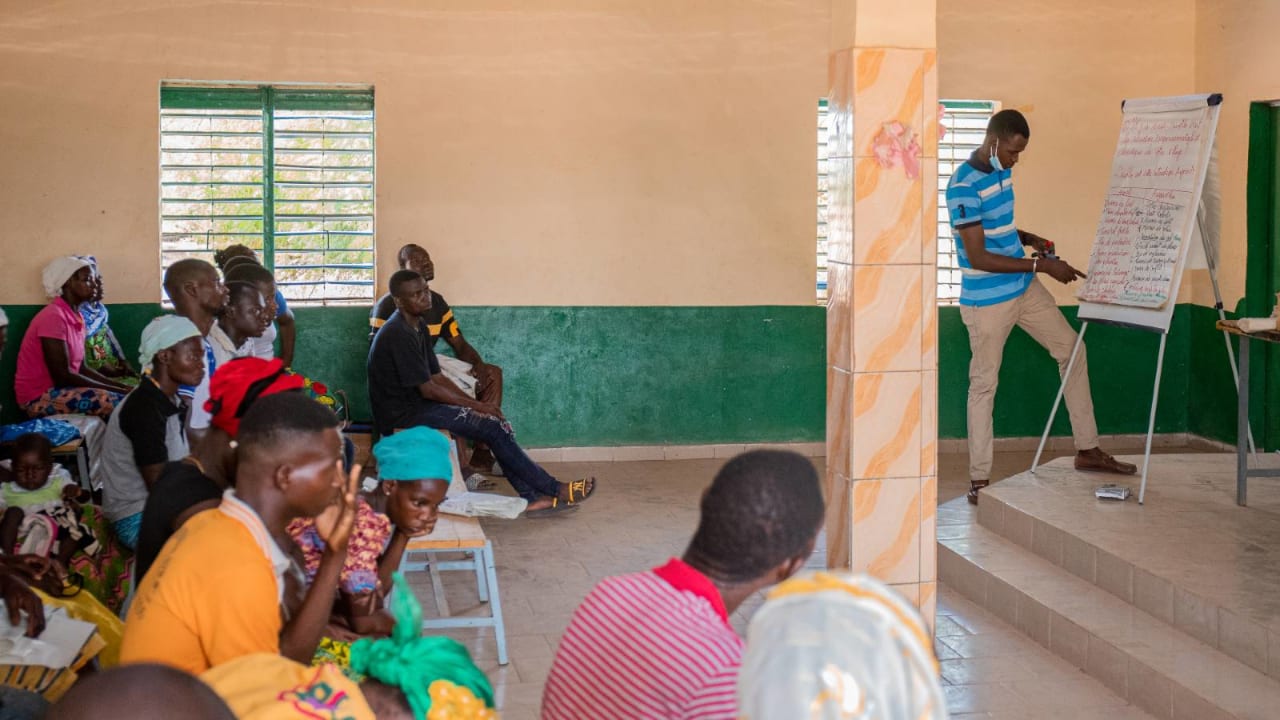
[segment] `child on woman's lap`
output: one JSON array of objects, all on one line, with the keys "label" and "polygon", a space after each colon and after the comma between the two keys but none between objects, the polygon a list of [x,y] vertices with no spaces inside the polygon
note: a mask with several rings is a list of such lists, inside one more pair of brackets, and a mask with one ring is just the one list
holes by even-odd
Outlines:
[{"label": "child on woman's lap", "polygon": [[0,461],[0,510],[4,511],[0,524],[0,552],[7,554],[33,554],[57,559],[66,565],[78,550],[92,556],[97,553],[100,547],[93,531],[81,522],[80,489],[72,479],[68,471],[52,461],[52,445],[46,438],[37,434],[26,434],[15,441],[12,461]]}]

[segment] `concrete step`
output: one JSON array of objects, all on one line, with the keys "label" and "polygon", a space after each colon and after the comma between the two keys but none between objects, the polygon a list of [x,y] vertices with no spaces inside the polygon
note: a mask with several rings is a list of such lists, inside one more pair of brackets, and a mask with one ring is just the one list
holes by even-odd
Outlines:
[{"label": "concrete step", "polygon": [[[1158,496],[1144,508],[1133,501],[1111,504],[1091,500],[1091,487],[1101,482],[1097,477],[1076,473],[1069,467],[1048,466],[1041,469],[1039,478],[1025,473],[993,485],[984,495],[977,512],[978,524],[1057,566],[1262,673],[1280,681],[1280,627],[1277,623],[1276,593],[1280,592],[1280,575],[1272,549],[1280,538],[1273,513],[1200,502],[1178,502],[1176,498]],[[1055,501],[1048,498],[1059,493],[1071,494],[1071,501]],[[1194,466],[1197,456],[1182,458],[1185,465]],[[1249,579],[1248,587],[1239,587],[1241,576]]]},{"label": "concrete step", "polygon": [[1159,718],[1174,720],[1261,720],[1280,717],[1280,682],[1230,657],[1089,582],[976,524],[962,537],[940,540],[938,558],[939,579],[1060,657],[1094,677],[1122,697]]}]

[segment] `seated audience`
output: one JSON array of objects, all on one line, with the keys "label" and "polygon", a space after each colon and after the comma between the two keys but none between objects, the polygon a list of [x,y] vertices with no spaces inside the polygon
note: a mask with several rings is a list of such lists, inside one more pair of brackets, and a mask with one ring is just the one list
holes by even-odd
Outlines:
[{"label": "seated audience", "polygon": [[249,357],[253,354],[252,340],[262,335],[264,327],[264,304],[263,295],[256,286],[247,282],[229,281],[225,283],[228,291],[228,300],[210,331],[209,338],[218,367],[235,358]]},{"label": "seated audience", "polygon": [[236,716],[223,700],[198,678],[168,666],[157,664],[136,664],[90,675],[78,683],[49,710],[44,720],[216,720],[236,720]]},{"label": "seated audience", "polygon": [[209,427],[209,413],[204,409],[208,396],[209,382],[217,367],[216,357],[208,336],[227,301],[228,293],[216,269],[206,262],[196,259],[185,259],[174,263],[165,273],[163,284],[166,293],[173,305],[177,315],[189,319],[200,331],[204,339],[204,378],[196,387],[184,386],[179,391],[189,402],[190,411],[187,422],[192,441],[197,440]]},{"label": "seated audience", "polygon": [[[322,405],[298,393],[280,393],[258,400],[245,415],[237,436],[235,489],[227,491],[219,508],[203,511],[187,521],[167,543],[140,586],[127,618],[121,657],[122,663],[161,662],[195,674],[254,652],[280,654],[303,663],[311,661],[330,615],[355,518],[359,466],[343,481],[341,440],[336,416]],[[302,597],[305,579],[287,548],[294,547],[286,526],[296,518],[322,516],[316,521],[328,548],[312,584]]]},{"label": "seated audience", "polygon": [[390,286],[397,310],[379,331],[370,350],[368,361],[368,389],[376,426],[380,435],[389,436],[396,430],[422,425],[448,431],[467,439],[484,443],[492,449],[513,487],[528,503],[528,515],[537,516],[573,509],[595,491],[595,478],[561,483],[534,462],[515,441],[514,432],[497,406],[468,397],[444,378],[423,319],[430,306],[431,298],[426,281],[415,271],[401,270],[392,275]]},{"label": "seated audience", "polygon": [[88,260],[71,256],[56,258],[44,268],[42,280],[46,294],[55,300],[38,312],[27,329],[20,346],[14,385],[16,400],[30,418],[67,413],[94,415],[106,419],[131,388],[84,365],[85,347],[85,323],[78,308],[94,296],[93,270]]},{"label": "seated audience", "polygon": [[[235,258],[229,265],[226,276],[229,282],[246,282],[254,285],[262,293],[264,300],[262,315],[262,334],[249,340],[251,356],[266,359],[276,358],[275,343],[277,332],[274,320],[279,314],[276,297],[279,295],[273,273],[255,262],[247,259]],[[281,334],[281,348],[284,349],[284,340]],[[292,346],[290,346],[290,360],[292,360]],[[234,260],[244,260],[236,264]]]},{"label": "seated audience", "polygon": [[140,380],[139,372],[135,371],[109,324],[109,312],[103,301],[105,291],[104,282],[94,256],[84,256],[90,263],[93,271],[94,293],[91,299],[80,306],[80,313],[85,323],[85,353],[84,364],[104,376],[131,387],[136,386]]},{"label": "seated audience", "polygon": [[[385,502],[385,514],[376,511],[361,498],[330,626],[322,643],[320,657],[342,659],[341,643],[366,635],[388,635],[395,622],[384,609],[385,596],[391,585],[391,576],[398,568],[409,539],[428,534],[434,529],[440,503],[444,500],[452,475],[451,444],[445,435],[429,428],[415,427],[384,438],[372,449],[378,464],[381,497]],[[314,520],[300,519],[289,525],[289,532],[304,554],[308,579],[314,578],[326,548]]]},{"label": "seated audience", "polygon": [[150,489],[158,479],[166,463],[183,458],[189,453],[186,426],[187,407],[179,395],[179,387],[201,385],[204,373],[204,351],[201,331],[188,318],[167,314],[153,320],[142,331],[139,361],[146,372],[140,385],[123,400],[108,422],[104,456],[105,482],[103,489],[103,510],[120,542],[131,550],[136,547],[143,509]]},{"label": "seated audience", "polygon": [[492,685],[461,644],[447,637],[421,637],[421,608],[402,575],[396,573],[394,599],[395,627],[389,638],[358,640],[351,648],[352,669],[363,679],[355,683],[334,666],[307,667],[276,655],[260,654],[241,658],[206,672],[202,677],[233,709],[240,720],[273,720],[277,718],[375,718],[379,720],[496,720]]},{"label": "seated audience", "polygon": [[51,443],[42,435],[30,434],[17,439],[12,460],[0,462],[0,503],[4,508],[4,521],[0,523],[0,541],[4,553],[23,553],[20,557],[58,559],[62,563],[56,578],[51,573],[44,588],[54,595],[62,596],[65,587],[88,591],[78,595],[94,597],[108,612],[118,612],[128,592],[128,558],[115,540],[99,507],[90,502],[90,495],[80,492],[67,470],[52,461]]},{"label": "seated audience", "polygon": [[0,552],[8,554],[34,555],[47,558],[55,557],[65,566],[69,565],[75,553],[80,552],[93,557],[100,548],[96,535],[90,527],[81,522],[80,489],[67,470],[53,461],[51,442],[42,435],[31,433],[17,437],[14,443],[12,459],[0,461]]},{"label": "seated audience", "polygon": [[809,718],[841,720],[940,720],[948,716],[931,635],[918,611],[888,586],[868,576],[854,576],[848,573],[808,572],[779,584],[751,620],[737,688],[740,717],[746,720],[773,718]]},{"label": "seated audience", "polygon": [[[261,287],[265,301],[267,324],[262,335],[253,339],[253,356],[265,359],[275,357],[274,344],[278,334],[281,346],[279,356],[287,367],[292,367],[296,337],[296,322],[285,298],[276,285],[274,278],[268,269],[270,289]],[[244,245],[231,245],[215,253],[215,262],[226,275],[246,260],[266,270],[260,263],[254,250]],[[238,275],[235,279],[257,283],[261,280]],[[228,275],[228,281],[234,279]]]},{"label": "seated audience", "polygon": [[[431,290],[431,305],[424,316],[433,349],[442,336],[453,351],[454,356],[437,355],[444,377],[469,397],[502,408],[503,376],[501,367],[486,362],[462,334],[452,309],[440,293]],[[417,271],[429,284],[435,280],[434,265],[428,252],[417,244],[408,244],[399,249],[398,260],[400,269]],[[394,300],[388,292],[378,300],[371,312],[369,341],[372,342],[378,330],[396,310]],[[467,464],[470,469],[485,473],[492,472],[495,460],[490,450],[482,443],[477,443]],[[464,469],[464,475],[471,474]]]},{"label": "seated audience", "polygon": [[201,511],[219,506],[225,490],[233,485],[235,470],[235,456],[233,445],[238,433],[241,419],[257,400],[278,393],[303,388],[303,377],[285,371],[280,360],[263,360],[256,358],[241,358],[222,365],[211,381],[209,407],[212,414],[210,429],[187,457],[166,465],[148,495],[142,516],[135,556],[135,581],[139,584],[167,541],[189,518]]},{"label": "seated audience", "polygon": [[824,504],[817,474],[809,460],[788,451],[752,451],[728,461],[702,496],[698,528],[684,555],[650,571],[605,579],[590,592],[575,612],[561,640],[547,680],[542,703],[542,720],[594,717],[703,718],[736,718],[735,683],[744,647],[728,618],[747,597],[796,573],[810,555],[823,520]]}]

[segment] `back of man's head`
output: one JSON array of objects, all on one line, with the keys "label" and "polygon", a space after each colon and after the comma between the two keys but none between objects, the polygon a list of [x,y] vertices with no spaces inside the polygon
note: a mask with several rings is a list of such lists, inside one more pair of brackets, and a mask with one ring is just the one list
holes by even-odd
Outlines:
[{"label": "back of man's head", "polygon": [[729,583],[742,583],[756,580],[788,561],[807,556],[823,521],[824,503],[817,473],[811,462],[794,452],[761,450],[744,453],[730,460],[719,472],[701,500],[699,525],[685,555],[686,560],[713,580]]},{"label": "back of man's head", "polygon": [[192,258],[187,258],[176,262],[166,270],[163,280],[163,286],[171,301],[177,304],[182,289],[187,283],[200,281],[207,274],[211,273],[216,276],[217,272],[213,265],[203,260]]},{"label": "back of man's head", "polygon": [[90,675],[80,680],[44,717],[48,720],[164,720],[171,718],[182,718],[186,720],[234,720],[235,716],[217,694],[199,679],[171,667],[151,663],[124,666]]},{"label": "back of man's head", "polygon": [[239,282],[244,282],[256,284],[274,282],[274,276],[272,272],[259,264],[252,261],[231,264],[227,269],[225,277],[226,283]]},{"label": "back of man's head", "polygon": [[1011,109],[1006,109],[994,114],[988,123],[987,134],[1005,140],[1009,140],[1019,135],[1029,140],[1030,136],[1029,126],[1025,117],[1021,112]]},{"label": "back of man's head", "polygon": [[300,392],[283,392],[256,399],[240,421],[237,439],[237,454],[242,459],[248,456],[277,456],[284,452],[288,444],[294,442],[308,442],[311,436],[339,426],[337,415],[327,407]]}]

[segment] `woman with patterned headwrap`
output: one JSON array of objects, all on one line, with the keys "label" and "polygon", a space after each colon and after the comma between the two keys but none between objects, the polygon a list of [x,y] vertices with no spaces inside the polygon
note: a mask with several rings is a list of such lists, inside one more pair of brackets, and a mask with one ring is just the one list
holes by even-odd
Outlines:
[{"label": "woman with patterned headwrap", "polygon": [[85,350],[84,365],[109,378],[131,387],[136,387],[141,379],[128,360],[122,346],[109,325],[109,312],[104,302],[104,285],[102,276],[94,256],[81,256],[90,263],[93,273],[94,294],[90,300],[81,304],[79,310],[85,324]]},{"label": "woman with patterned headwrap", "polygon": [[358,640],[351,648],[352,667],[362,676],[358,681],[345,676],[335,665],[308,667],[273,654],[257,654],[241,658],[208,670],[200,677],[230,706],[239,720],[310,720],[318,717],[349,718],[353,720],[497,720],[491,684],[460,643],[446,637],[421,637],[421,608],[402,574],[395,573],[392,611],[396,619],[391,637]]},{"label": "woman with patterned headwrap", "polygon": [[775,718],[809,718],[813,720],[946,720],[948,713],[932,648],[932,637],[918,611],[888,586],[872,578],[844,573],[806,572],[776,586],[749,625],[746,651],[736,684],[740,720],[769,720]]},{"label": "woman with patterned headwrap", "polygon": [[[378,465],[381,482],[376,499],[382,501],[380,513],[361,498],[346,560],[340,576],[339,592],[329,626],[317,654],[317,660],[347,665],[346,642],[364,636],[383,636],[392,633],[395,620],[383,609],[386,593],[410,539],[430,533],[435,527],[439,505],[444,499],[452,476],[451,443],[440,431],[417,426],[382,439],[373,449]],[[325,545],[318,532],[314,520],[300,519],[290,525],[289,532],[303,552],[308,580],[314,578],[325,551]]]}]

